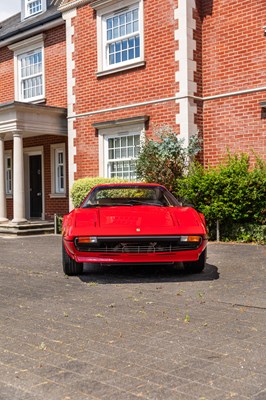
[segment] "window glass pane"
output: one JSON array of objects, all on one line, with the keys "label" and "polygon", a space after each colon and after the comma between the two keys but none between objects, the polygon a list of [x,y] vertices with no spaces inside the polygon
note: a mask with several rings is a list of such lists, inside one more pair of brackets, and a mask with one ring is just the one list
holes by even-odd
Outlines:
[{"label": "window glass pane", "polygon": [[121,146],[126,146],[127,144],[127,137],[122,137],[121,140]]},{"label": "window glass pane", "polygon": [[126,34],[131,34],[132,32],[132,25],[131,24],[127,24],[126,27]]},{"label": "window glass pane", "polygon": [[121,61],[121,53],[116,53],[116,60],[115,58],[117,64],[118,63]]},{"label": "window glass pane", "polygon": [[113,159],[114,157],[114,151],[113,150],[109,150],[109,159]]},{"label": "window glass pane", "polygon": [[129,157],[133,157],[134,153],[133,152],[133,147],[129,147],[131,148],[128,148],[128,155]]},{"label": "window glass pane", "polygon": [[111,40],[112,38],[112,32],[113,31],[109,30],[107,32],[107,40]]},{"label": "window glass pane", "polygon": [[127,157],[127,149],[126,148],[122,148],[121,151],[121,157],[123,158]]},{"label": "window glass pane", "polygon": [[112,18],[108,18],[106,22],[107,25],[107,29],[111,29],[112,27],[112,20],[113,22]]},{"label": "window glass pane", "polygon": [[119,22],[119,17],[117,16],[113,18],[113,26],[116,27],[118,26]]},{"label": "window glass pane", "polygon": [[133,10],[132,15],[133,13],[133,19],[134,21],[138,21],[139,20],[139,16],[138,9],[134,9],[136,10]]},{"label": "window glass pane", "polygon": [[134,136],[130,136],[127,138],[128,142],[128,146],[133,146],[133,140]]},{"label": "window glass pane", "polygon": [[133,24],[133,30],[134,32],[138,31],[138,25],[139,27],[138,21],[135,21]]},{"label": "window glass pane", "polygon": [[120,153],[120,149],[116,149],[115,152],[115,159],[120,158],[121,157]]},{"label": "window glass pane", "polygon": [[114,28],[113,31],[113,38],[118,38],[119,36],[119,28]]},{"label": "window glass pane", "polygon": [[27,13],[28,15],[32,15],[41,11],[42,11],[42,0],[27,0]]},{"label": "window glass pane", "polygon": [[120,28],[120,36],[124,36],[126,33],[125,25],[122,25]]},{"label": "window glass pane", "polygon": [[126,15],[126,21],[129,22],[131,21],[132,17],[132,12],[127,12]]}]

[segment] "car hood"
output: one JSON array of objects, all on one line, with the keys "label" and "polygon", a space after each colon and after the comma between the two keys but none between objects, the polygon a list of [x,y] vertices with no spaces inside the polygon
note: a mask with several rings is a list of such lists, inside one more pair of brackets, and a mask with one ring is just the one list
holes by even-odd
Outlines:
[{"label": "car hood", "polygon": [[113,236],[134,235],[138,236],[147,235],[173,235],[190,233],[199,234],[206,234],[205,227],[197,211],[189,207],[166,207],[144,206],[120,206],[118,207],[106,207],[86,209],[74,209],[71,214],[71,222],[69,225],[69,235]]}]

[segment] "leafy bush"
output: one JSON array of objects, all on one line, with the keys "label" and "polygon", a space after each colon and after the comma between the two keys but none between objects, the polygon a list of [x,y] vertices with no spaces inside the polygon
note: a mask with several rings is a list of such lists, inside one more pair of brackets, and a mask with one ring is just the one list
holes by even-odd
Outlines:
[{"label": "leafy bush", "polygon": [[[253,223],[234,223],[226,223],[221,226],[220,233],[223,242],[224,241],[247,242],[255,242],[259,244],[266,244],[266,225],[261,225]],[[216,233],[214,228],[209,231],[209,237],[212,241],[216,239]]]},{"label": "leafy bush", "polygon": [[201,165],[194,163],[190,169],[186,177],[178,179],[176,193],[180,197],[186,198],[200,211],[204,213],[209,226],[210,231],[214,228],[217,220],[219,219],[222,231],[222,226],[233,226],[234,223],[239,223],[264,224],[266,221],[266,164],[258,158],[254,167],[250,168],[248,156],[244,154],[234,155],[229,154],[225,163],[205,170]]},{"label": "leafy bush", "polygon": [[124,179],[112,178],[92,177],[94,178],[87,177],[86,178],[82,178],[75,181],[72,187],[70,194],[74,207],[79,207],[79,206],[82,202],[90,190],[95,186],[99,184],[111,183],[120,182],[125,182],[125,180]]},{"label": "leafy bush", "polygon": [[184,172],[187,168],[189,162],[194,159],[195,155],[200,151],[200,142],[197,136],[191,137],[188,148],[185,148],[183,139],[180,139],[178,135],[174,132],[172,128],[164,124],[163,126],[155,128],[155,134],[157,140],[146,138],[145,142],[142,147],[138,158],[136,162],[136,173],[138,178],[147,182],[155,182],[165,185],[170,191],[174,190],[176,183],[176,179],[183,176]]}]

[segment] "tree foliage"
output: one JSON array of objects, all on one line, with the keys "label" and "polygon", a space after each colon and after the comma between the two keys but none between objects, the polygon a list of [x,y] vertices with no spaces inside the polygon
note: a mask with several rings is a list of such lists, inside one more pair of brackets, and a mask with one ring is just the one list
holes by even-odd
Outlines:
[{"label": "tree foliage", "polygon": [[148,182],[155,182],[165,185],[169,190],[174,191],[176,184],[176,180],[184,175],[184,171],[186,170],[188,165],[195,157],[200,150],[200,142],[197,135],[192,137],[187,148],[184,145],[184,140],[179,138],[179,137],[168,124],[155,128],[155,139],[151,138],[147,138],[142,146],[138,160],[136,162],[136,172],[138,179]]}]

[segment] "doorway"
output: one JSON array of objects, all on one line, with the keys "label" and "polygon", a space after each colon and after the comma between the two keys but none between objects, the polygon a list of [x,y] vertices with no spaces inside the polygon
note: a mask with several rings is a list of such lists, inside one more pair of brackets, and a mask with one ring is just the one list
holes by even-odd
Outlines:
[{"label": "doorway", "polygon": [[29,205],[29,210],[30,218],[42,218],[42,203],[43,205],[42,196],[42,155],[29,155],[29,184],[30,188]]}]

